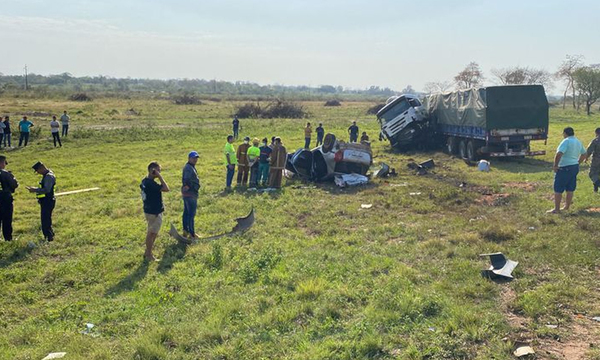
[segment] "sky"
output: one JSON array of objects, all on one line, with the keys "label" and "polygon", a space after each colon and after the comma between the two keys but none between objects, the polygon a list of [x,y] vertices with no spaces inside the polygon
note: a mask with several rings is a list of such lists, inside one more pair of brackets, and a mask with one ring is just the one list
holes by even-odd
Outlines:
[{"label": "sky", "polygon": [[0,73],[21,74],[26,63],[30,72],[47,75],[68,72],[75,76],[98,75],[139,78],[194,78],[290,85],[331,85],[363,89],[373,85],[399,90],[409,85],[420,91],[428,81],[449,81],[472,60],[479,63],[487,76],[487,84],[495,83],[490,69],[514,66],[527,66],[555,71],[567,54],[582,54],[587,63],[600,63],[600,47],[598,43],[600,32],[600,1],[594,0],[511,0],[499,1],[477,0],[447,1],[361,0],[167,0],[82,0],[0,0]]}]

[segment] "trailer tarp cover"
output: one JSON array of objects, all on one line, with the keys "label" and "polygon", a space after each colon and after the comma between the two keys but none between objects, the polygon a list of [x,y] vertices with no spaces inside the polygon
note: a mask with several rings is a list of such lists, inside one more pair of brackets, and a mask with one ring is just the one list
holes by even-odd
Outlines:
[{"label": "trailer tarp cover", "polygon": [[462,90],[449,93],[431,95],[427,97],[427,108],[428,112],[438,124],[477,127],[488,130],[497,129],[511,129],[548,128],[548,103],[543,86],[539,85],[514,85],[510,86],[498,86],[476,89]]}]

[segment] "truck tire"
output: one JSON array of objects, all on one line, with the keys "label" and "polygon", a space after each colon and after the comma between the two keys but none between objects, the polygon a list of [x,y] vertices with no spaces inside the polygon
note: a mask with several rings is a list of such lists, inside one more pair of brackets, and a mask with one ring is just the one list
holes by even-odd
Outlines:
[{"label": "truck tire", "polygon": [[458,147],[459,156],[463,159],[466,159],[467,157],[467,146],[465,141],[464,140],[460,140]]},{"label": "truck tire", "polygon": [[466,156],[469,161],[473,161],[473,162],[478,160],[478,156],[476,150],[477,150],[473,141],[468,141],[467,145],[466,146]]},{"label": "truck tire", "polygon": [[453,155],[456,154],[457,150],[457,143],[456,138],[452,137],[448,137],[446,143],[446,151],[449,155]]}]

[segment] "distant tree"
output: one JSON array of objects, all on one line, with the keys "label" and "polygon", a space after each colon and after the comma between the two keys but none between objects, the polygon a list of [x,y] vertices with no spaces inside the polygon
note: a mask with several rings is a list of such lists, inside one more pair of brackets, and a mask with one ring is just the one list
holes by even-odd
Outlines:
[{"label": "distant tree", "polygon": [[481,70],[479,65],[475,62],[471,62],[460,72],[454,78],[456,85],[457,89],[467,89],[480,86],[485,78]]},{"label": "distant tree", "polygon": [[566,55],[566,58],[559,67],[555,75],[559,79],[566,81],[567,85],[566,85],[563,97],[563,108],[567,107],[566,106],[566,100],[568,91],[572,89],[572,94],[573,108],[576,108],[576,90],[574,84],[574,74],[577,70],[583,66],[583,55]]},{"label": "distant tree", "polygon": [[577,91],[581,99],[585,102],[587,116],[591,115],[591,107],[600,97],[600,68],[596,68],[588,66],[586,67],[582,67],[578,69],[573,73],[574,87]]},{"label": "distant tree", "polygon": [[429,82],[425,84],[424,88],[425,92],[430,93],[428,94],[435,93],[442,93],[448,91],[453,85],[453,83],[449,81],[436,81],[434,82]]},{"label": "distant tree", "polygon": [[331,94],[336,93],[336,89],[334,86],[328,85],[321,85],[318,91],[322,93],[324,93]]},{"label": "distant tree", "polygon": [[515,66],[514,67],[499,69],[492,69],[491,72],[502,85],[521,85],[528,84],[526,85],[538,84],[543,86],[548,89],[553,87],[552,78],[551,74],[547,71],[543,69],[539,69]]},{"label": "distant tree", "polygon": [[413,87],[409,84],[403,89],[401,91],[402,94],[416,94],[416,92]]}]

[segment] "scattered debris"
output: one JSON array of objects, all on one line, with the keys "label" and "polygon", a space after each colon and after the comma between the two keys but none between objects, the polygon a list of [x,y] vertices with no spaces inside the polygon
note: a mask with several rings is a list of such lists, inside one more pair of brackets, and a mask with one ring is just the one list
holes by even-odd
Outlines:
[{"label": "scattered debris", "polygon": [[92,330],[95,326],[94,324],[90,323],[86,323],[86,329],[80,332],[81,334],[88,335],[94,337],[98,337],[99,335],[95,333],[92,332]]},{"label": "scattered debris", "polygon": [[499,194],[483,194],[481,198],[476,200],[477,203],[481,205],[494,206],[500,206],[508,204],[508,200],[510,196],[510,194],[506,193],[501,193]]},{"label": "scattered debris", "polygon": [[419,167],[426,169],[433,169],[435,166],[435,164],[433,159],[429,159],[419,164]]},{"label": "scattered debris", "polygon": [[600,316],[595,316],[597,317],[592,317],[592,321],[593,320],[597,322],[600,322]]},{"label": "scattered debris", "polygon": [[423,194],[420,192],[410,192],[409,195],[412,196],[417,196]]},{"label": "scattered debris", "polygon": [[490,170],[490,162],[486,160],[480,160],[478,164],[478,170],[484,172],[489,172]]},{"label": "scattered debris", "polygon": [[341,174],[335,176],[334,179],[335,184],[339,187],[349,187],[354,186],[363,185],[368,183],[368,179],[366,176],[357,174]]},{"label": "scattered debris", "polygon": [[390,169],[388,165],[384,163],[381,163],[381,167],[373,173],[374,176],[378,178],[384,178],[388,176],[390,172]]},{"label": "scattered debris", "polygon": [[517,357],[521,357],[535,354],[535,351],[529,346],[524,346],[517,348],[513,354]]},{"label": "scattered debris", "polygon": [[226,236],[231,236],[238,233],[242,233],[250,229],[253,225],[255,221],[254,208],[252,208],[250,212],[247,216],[239,218],[235,220],[237,224],[233,228],[230,232],[225,233],[200,239],[190,239],[183,236],[178,233],[174,225],[172,223],[170,228],[169,234],[179,242],[185,244],[190,245],[201,241],[214,240]]},{"label": "scattered debris", "polygon": [[550,329],[557,329],[558,327],[558,325],[548,324],[547,324],[544,326]]},{"label": "scattered debris", "polygon": [[436,328],[434,327],[429,327],[428,330],[432,332],[435,332],[436,330]]},{"label": "scattered debris", "polygon": [[372,208],[373,204],[361,204],[361,208],[364,209],[368,209]]},{"label": "scattered debris", "polygon": [[131,108],[125,112],[126,115],[131,116],[137,116],[141,115],[141,111],[137,111],[133,108]]},{"label": "scattered debris", "polygon": [[404,182],[405,183],[389,184],[389,186],[394,187],[407,187],[408,185],[408,183]]},{"label": "scattered debris", "polygon": [[518,264],[518,262],[507,259],[503,253],[498,252],[498,253],[481,254],[480,257],[490,257],[491,265],[488,270],[482,270],[481,274],[484,277],[492,279],[504,278],[509,279],[513,279],[512,272]]},{"label": "scattered debris", "polygon": [[95,188],[91,188],[76,190],[58,193],[55,194],[55,196],[61,196],[75,194],[80,193],[93,191],[100,190],[100,188],[98,187],[93,187]]},{"label": "scattered debris", "polygon": [[472,218],[468,221],[471,223],[477,221],[483,220],[487,218],[485,217],[487,216],[481,215],[474,218]]},{"label": "scattered debris", "polygon": [[65,355],[66,357],[66,352],[57,352],[55,353],[50,353],[45,357],[41,360],[49,360],[63,358]]},{"label": "scattered debris", "polygon": [[532,226],[528,228],[528,230],[533,231],[537,230],[536,229],[536,228]]},{"label": "scattered debris", "polygon": [[585,210],[586,212],[591,213],[600,213],[600,208],[589,208]]}]

